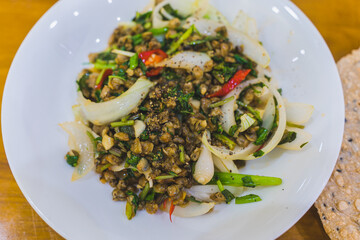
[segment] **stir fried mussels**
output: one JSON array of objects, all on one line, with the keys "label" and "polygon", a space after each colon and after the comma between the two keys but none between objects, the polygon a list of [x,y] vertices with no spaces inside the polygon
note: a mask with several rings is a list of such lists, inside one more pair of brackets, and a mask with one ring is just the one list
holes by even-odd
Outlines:
[{"label": "stir fried mussels", "polygon": [[[257,186],[280,185],[282,179],[238,174],[238,166],[244,166],[245,161],[263,156],[279,144],[286,146],[302,135],[298,131],[286,129],[285,103],[276,87],[272,86],[271,77],[267,76],[268,55],[259,42],[223,22],[225,18],[218,12],[208,10],[220,18],[215,21],[212,15],[206,16],[194,11],[186,14],[180,9],[175,9],[176,1],[164,1],[170,3],[156,6],[153,12],[137,13],[132,23],[118,26],[110,37],[108,48],[102,52],[89,54],[89,60],[92,67],[83,70],[78,76],[79,104],[73,107],[77,123],[81,125],[83,141],[69,141],[71,150],[66,154],[66,161],[75,168],[73,179],[79,178],[94,166],[102,183],[107,183],[114,188],[112,195],[114,201],[126,201],[126,217],[133,218],[138,210],[146,209],[151,215],[161,209],[175,215],[186,217],[202,215],[212,209],[215,203],[228,203],[242,193],[244,187],[251,188]],[[253,194],[236,199],[236,203],[261,201],[260,197]],[[75,137],[76,125],[69,123],[61,126]],[[233,40],[235,36],[241,40],[243,44]]]}]

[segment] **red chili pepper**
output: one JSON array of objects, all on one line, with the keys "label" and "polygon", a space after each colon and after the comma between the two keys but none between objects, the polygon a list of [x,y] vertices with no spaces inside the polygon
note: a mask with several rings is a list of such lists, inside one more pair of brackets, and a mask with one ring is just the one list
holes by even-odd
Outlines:
[{"label": "red chili pepper", "polygon": [[106,78],[107,80],[108,76],[112,75],[113,71],[112,69],[106,69],[103,74],[101,78],[101,81],[97,84],[95,85],[95,89],[99,90],[99,88],[100,90],[102,86]]},{"label": "red chili pepper", "polygon": [[160,49],[154,49],[156,50],[147,51],[139,53],[139,57],[143,62],[146,66],[148,66],[159,62],[168,57],[168,56],[165,52]]},{"label": "red chili pepper", "polygon": [[[139,57],[146,66],[154,65],[155,64],[159,62],[168,57],[168,56],[165,52],[160,49],[154,49],[156,50],[147,51],[139,53]],[[162,69],[162,67],[158,67],[160,68],[152,68],[146,72],[146,76],[149,77],[155,76],[159,75]]]},{"label": "red chili pepper", "polygon": [[170,204],[169,214],[170,220],[172,223],[172,218],[171,217],[174,211],[175,207],[174,203],[173,205],[173,200],[171,200],[171,206]]},{"label": "red chili pepper", "polygon": [[220,90],[212,94],[206,95],[207,98],[218,97],[222,97],[226,95],[231,91],[240,83],[244,80],[249,73],[250,73],[251,69],[244,69],[246,70],[241,70],[237,71],[234,75],[228,82],[224,84]]}]

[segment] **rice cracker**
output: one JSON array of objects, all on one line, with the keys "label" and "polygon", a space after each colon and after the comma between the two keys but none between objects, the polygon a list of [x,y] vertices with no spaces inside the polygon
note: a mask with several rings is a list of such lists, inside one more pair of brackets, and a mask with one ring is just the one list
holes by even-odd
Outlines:
[{"label": "rice cracker", "polygon": [[352,54],[343,57],[337,64],[338,69],[341,77],[343,87],[345,102],[345,127],[342,146],[338,160],[329,182],[318,199],[315,204],[319,214],[325,230],[331,239],[352,240],[360,240],[360,49],[352,51]]}]

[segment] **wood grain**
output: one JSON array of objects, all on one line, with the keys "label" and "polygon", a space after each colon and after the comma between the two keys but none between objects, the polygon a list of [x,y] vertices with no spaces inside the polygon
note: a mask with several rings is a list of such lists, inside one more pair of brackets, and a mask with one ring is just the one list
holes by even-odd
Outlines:
[{"label": "wood grain", "polygon": [[[360,2],[357,0],[342,0],[340,5],[338,0],[292,0],[313,22],[323,36],[327,43],[336,61],[353,49],[360,47]],[[30,206],[22,194],[15,181],[11,173],[5,154],[1,137],[0,140],[1,145],[0,152],[0,239],[63,239],[43,221]],[[11,62],[18,48],[28,32],[35,23],[56,1],[54,0],[0,0],[0,88],[3,90],[7,73],[9,69]],[[299,220],[300,221],[278,239],[283,240],[315,240],[328,239],[323,229],[314,206]]]}]

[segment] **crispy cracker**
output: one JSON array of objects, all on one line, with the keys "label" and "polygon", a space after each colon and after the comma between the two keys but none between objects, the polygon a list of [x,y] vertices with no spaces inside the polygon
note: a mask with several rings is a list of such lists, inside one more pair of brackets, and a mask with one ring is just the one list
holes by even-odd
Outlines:
[{"label": "crispy cracker", "polygon": [[346,115],[345,120],[345,128],[341,150],[337,163],[330,179],[327,185],[318,199],[315,204],[319,214],[325,230],[331,239],[352,240],[360,240],[360,48],[341,59],[337,64],[338,69],[342,80],[345,102]]}]

